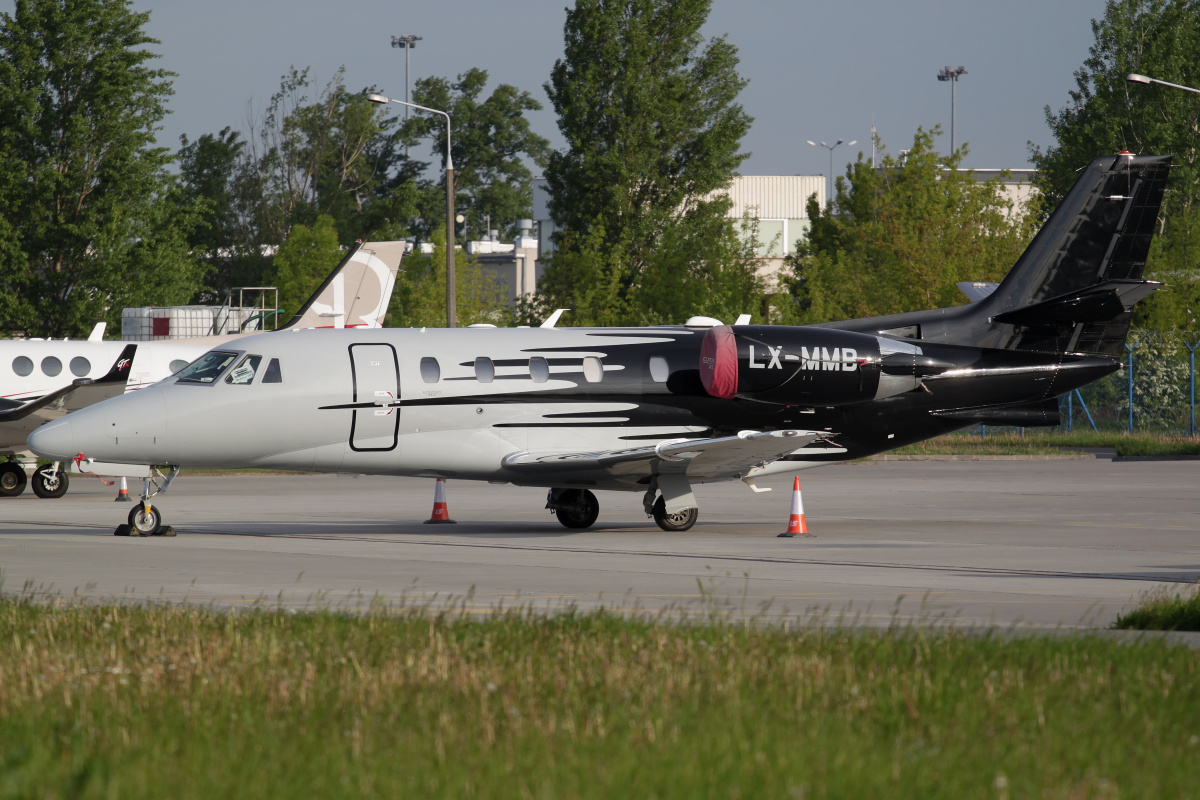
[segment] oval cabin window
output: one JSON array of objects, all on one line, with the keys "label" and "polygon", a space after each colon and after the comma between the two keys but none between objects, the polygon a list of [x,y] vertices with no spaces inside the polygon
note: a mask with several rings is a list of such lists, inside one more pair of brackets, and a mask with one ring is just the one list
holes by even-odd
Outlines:
[{"label": "oval cabin window", "polygon": [[423,382],[430,384],[438,383],[440,379],[440,365],[436,358],[430,357],[423,357],[420,362],[420,372]]},{"label": "oval cabin window", "polygon": [[15,374],[22,377],[30,375],[34,368],[32,360],[25,356],[17,356],[12,363],[12,367]]},{"label": "oval cabin window", "polygon": [[51,377],[59,375],[62,370],[62,362],[56,357],[51,356],[43,359],[41,363],[42,372],[46,375]]},{"label": "oval cabin window", "polygon": [[549,375],[549,370],[548,363],[544,357],[532,357],[529,361],[529,370],[531,379],[536,383],[544,383],[548,381]]},{"label": "oval cabin window", "polygon": [[493,362],[490,358],[482,357],[477,357],[474,362],[474,366],[476,378],[480,383],[489,383],[493,382],[495,373]]},{"label": "oval cabin window", "polygon": [[664,383],[668,380],[669,374],[669,368],[665,357],[650,357],[649,364],[649,369],[652,381],[660,383]]},{"label": "oval cabin window", "polygon": [[595,357],[587,357],[583,359],[583,372],[586,381],[590,383],[597,383],[601,382],[603,375],[603,366],[601,360]]},{"label": "oval cabin window", "polygon": [[83,357],[75,357],[70,362],[69,366],[71,373],[78,377],[84,377],[91,371],[91,365],[88,359]]}]

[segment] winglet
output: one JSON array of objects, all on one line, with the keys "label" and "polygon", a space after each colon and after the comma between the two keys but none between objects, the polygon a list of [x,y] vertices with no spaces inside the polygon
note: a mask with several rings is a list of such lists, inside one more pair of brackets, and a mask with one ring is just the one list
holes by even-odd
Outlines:
[{"label": "winglet", "polygon": [[555,310],[552,315],[545,320],[539,327],[544,328],[554,328],[564,312],[572,309],[559,308]]},{"label": "winglet", "polygon": [[284,329],[363,327],[378,328],[382,326],[393,291],[397,272],[408,244],[404,241],[384,242],[359,242],[352,246],[346,256]]},{"label": "winglet", "polygon": [[94,327],[87,340],[91,342],[102,341],[106,327],[107,322],[99,322]]},{"label": "winglet", "polygon": [[740,314],[737,318],[733,324],[738,326],[747,325],[751,324],[751,318],[752,318],[750,314]]},{"label": "winglet", "polygon": [[[128,382],[133,362],[137,351],[137,344],[128,344],[124,348],[107,373],[103,376],[92,381],[85,379],[80,380],[89,383],[101,383]],[[76,385],[82,381],[75,381]]]}]

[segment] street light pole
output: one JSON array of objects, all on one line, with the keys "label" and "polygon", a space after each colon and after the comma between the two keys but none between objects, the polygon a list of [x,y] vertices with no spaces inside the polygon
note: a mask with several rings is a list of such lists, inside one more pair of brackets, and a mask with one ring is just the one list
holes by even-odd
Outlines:
[{"label": "street light pole", "polygon": [[938,72],[937,76],[939,81],[950,81],[952,86],[952,108],[951,131],[951,155],[953,155],[955,148],[956,98],[955,93],[957,81],[961,75],[967,74],[966,68],[960,65],[957,69],[947,66]]},{"label": "street light pole", "polygon": [[[393,35],[391,43],[392,48],[401,48],[405,50],[405,103],[409,103],[409,84],[410,52],[423,37],[412,35]],[[405,149],[405,156],[408,157],[409,153],[409,149],[406,142]],[[406,122],[408,118],[408,110],[406,107],[405,116]]]},{"label": "street light pole", "polygon": [[454,171],[452,159],[451,132],[451,121],[449,113],[408,102],[396,100],[378,94],[369,94],[368,101],[383,104],[392,103],[439,115],[445,118],[446,126],[446,151],[445,166],[446,200],[447,292],[447,328],[456,328],[455,237],[455,209]]},{"label": "street light pole", "polygon": [[[822,140],[818,145],[829,150],[830,159],[829,182],[829,191],[827,198],[826,209],[828,210],[832,202],[834,191],[833,164],[833,150],[844,143],[840,138],[834,145],[829,145]],[[817,143],[811,140],[806,140],[807,144],[818,147]],[[856,144],[857,140],[851,140],[846,146],[852,146]]]},{"label": "street light pole", "polygon": [[1156,84],[1194,93],[1200,94],[1200,89],[1198,89],[1155,79],[1139,74],[1132,73],[1127,75],[1127,81],[1135,83],[1150,84]]}]

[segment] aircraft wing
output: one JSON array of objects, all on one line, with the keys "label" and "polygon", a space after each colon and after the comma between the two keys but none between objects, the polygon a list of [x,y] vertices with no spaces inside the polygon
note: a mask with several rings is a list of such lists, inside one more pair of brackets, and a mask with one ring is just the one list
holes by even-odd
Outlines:
[{"label": "aircraft wing", "polygon": [[31,432],[45,423],[71,412],[124,393],[129,376],[137,345],[131,344],[125,347],[109,371],[102,377],[95,379],[81,378],[53,392],[15,407],[0,410],[0,427],[8,434],[19,432]]},{"label": "aircraft wing", "polygon": [[743,431],[734,436],[689,440],[671,440],[654,445],[627,449],[592,452],[518,452],[505,457],[502,463],[505,468],[527,475],[559,475],[565,473],[602,471],[613,473],[649,472],[653,462],[658,462],[656,471],[684,474],[693,482],[706,482],[743,476],[751,470],[772,462],[828,435],[816,431],[781,430],[767,432]]}]

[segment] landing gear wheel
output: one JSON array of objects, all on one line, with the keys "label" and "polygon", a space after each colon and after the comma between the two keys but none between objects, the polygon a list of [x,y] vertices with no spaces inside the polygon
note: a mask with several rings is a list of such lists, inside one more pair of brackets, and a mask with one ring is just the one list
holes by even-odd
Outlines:
[{"label": "landing gear wheel", "polygon": [[26,487],[27,479],[24,469],[16,462],[9,461],[0,464],[0,497],[11,497],[20,495]]},{"label": "landing gear wheel", "polygon": [[668,514],[665,509],[665,499],[660,496],[655,502],[653,508],[653,516],[656,523],[663,531],[678,532],[686,531],[693,527],[698,518],[698,508],[688,508],[674,514]]},{"label": "landing gear wheel", "polygon": [[34,472],[31,482],[34,493],[39,497],[45,499],[61,498],[67,492],[69,485],[69,477],[61,467],[55,471],[52,466],[47,465],[40,468]]},{"label": "landing gear wheel", "polygon": [[555,513],[560,523],[567,528],[576,529],[586,529],[593,525],[598,517],[599,509],[598,500],[590,490],[565,490],[559,498],[559,507],[555,509]]},{"label": "landing gear wheel", "polygon": [[141,502],[134,506],[128,517],[128,522],[131,529],[130,534],[145,535],[155,535],[161,524],[161,515],[156,507],[147,508],[145,503]]}]

